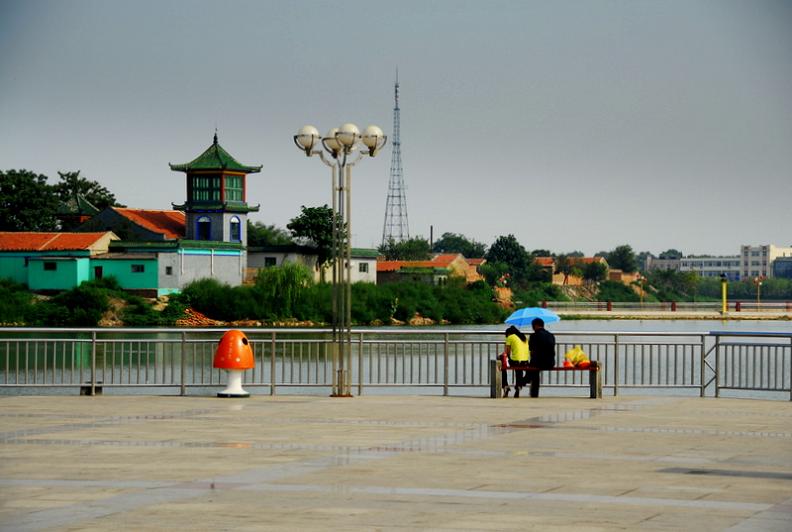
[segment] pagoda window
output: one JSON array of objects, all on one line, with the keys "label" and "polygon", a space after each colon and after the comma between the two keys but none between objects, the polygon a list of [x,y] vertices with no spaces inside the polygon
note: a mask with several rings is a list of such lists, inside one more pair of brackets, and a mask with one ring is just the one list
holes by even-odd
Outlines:
[{"label": "pagoda window", "polygon": [[239,202],[243,202],[243,176],[227,175],[224,178],[224,195],[225,201]]},{"label": "pagoda window", "polygon": [[197,219],[196,224],[196,240],[211,240],[211,222],[210,217],[202,216]]},{"label": "pagoda window", "polygon": [[230,241],[241,241],[241,225],[239,217],[233,216],[230,221]]},{"label": "pagoda window", "polygon": [[220,179],[216,176],[193,176],[192,181],[192,200],[198,202],[209,202],[220,201]]}]

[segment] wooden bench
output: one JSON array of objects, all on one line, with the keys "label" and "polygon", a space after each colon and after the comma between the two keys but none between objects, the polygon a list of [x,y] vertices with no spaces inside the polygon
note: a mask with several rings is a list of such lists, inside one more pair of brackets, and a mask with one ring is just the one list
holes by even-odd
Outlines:
[{"label": "wooden bench", "polygon": [[[550,369],[542,369],[529,366],[517,366],[507,367],[506,371],[522,370],[528,372],[538,372],[542,371],[555,372],[566,372],[570,371],[589,372],[589,384],[590,398],[594,399],[602,397],[602,384],[601,377],[602,365],[596,361],[592,361],[590,367],[586,368],[570,367],[554,367]],[[499,398],[503,397],[502,377],[502,367],[501,360],[490,360],[490,398]]]}]

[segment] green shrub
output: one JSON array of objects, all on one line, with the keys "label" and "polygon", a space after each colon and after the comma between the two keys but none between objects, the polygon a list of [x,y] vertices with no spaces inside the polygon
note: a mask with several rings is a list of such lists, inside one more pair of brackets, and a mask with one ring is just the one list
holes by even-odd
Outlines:
[{"label": "green shrub", "polygon": [[0,323],[27,323],[32,316],[34,308],[32,295],[24,285],[15,282],[9,279],[0,278]]},{"label": "green shrub", "polygon": [[640,297],[631,287],[627,286],[620,282],[616,281],[603,281],[599,286],[598,300],[603,301],[632,302],[636,302],[640,301]]},{"label": "green shrub", "polygon": [[160,321],[161,313],[154,310],[152,305],[144,299],[138,296],[127,294],[126,297],[127,304],[124,308],[120,316],[125,326],[136,327],[148,327],[160,325]]}]

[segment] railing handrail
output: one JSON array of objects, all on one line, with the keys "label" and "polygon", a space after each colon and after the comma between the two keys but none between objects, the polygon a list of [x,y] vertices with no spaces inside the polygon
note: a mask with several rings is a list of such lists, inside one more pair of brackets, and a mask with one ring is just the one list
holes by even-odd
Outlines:
[{"label": "railing handrail", "polygon": [[[71,333],[80,333],[88,335],[94,333],[106,335],[123,334],[206,334],[223,333],[231,329],[237,329],[249,334],[259,335],[276,333],[291,334],[332,334],[332,328],[251,328],[226,326],[209,328],[105,328],[101,327],[83,328],[65,327],[61,328],[43,327],[0,327],[0,337],[6,333],[44,333],[48,334]],[[589,331],[585,330],[565,331],[551,330],[555,336],[621,336],[698,337],[702,335],[737,336],[770,336],[791,337],[792,333],[755,331],[743,331],[739,332],[721,331],[678,332],[670,331]],[[484,335],[503,335],[505,328],[483,329],[455,329],[430,327],[417,329],[409,329],[396,326],[392,328],[352,328],[352,334],[402,335],[469,335],[473,334]],[[90,337],[73,340],[91,342]]]}]

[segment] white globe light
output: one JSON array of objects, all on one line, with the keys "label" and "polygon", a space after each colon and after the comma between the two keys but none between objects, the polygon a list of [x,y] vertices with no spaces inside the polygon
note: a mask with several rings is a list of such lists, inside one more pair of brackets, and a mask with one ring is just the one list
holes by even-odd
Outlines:
[{"label": "white globe light", "polygon": [[384,135],[382,129],[375,125],[371,125],[366,128],[362,134],[361,139],[364,145],[371,150],[375,150],[380,142],[380,141]]},{"label": "white globe light", "polygon": [[338,152],[341,147],[336,137],[339,128],[331,128],[327,133],[323,140],[326,148],[333,152]]},{"label": "white globe light", "polygon": [[320,138],[318,130],[313,126],[307,125],[300,128],[300,129],[295,137],[295,140],[299,147],[308,152],[310,152],[317,140]]},{"label": "white globe light", "polygon": [[349,148],[359,139],[359,129],[355,124],[349,123],[344,123],[338,130],[336,134],[336,139],[345,147]]}]

